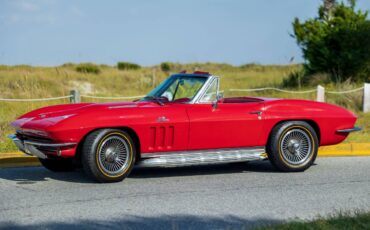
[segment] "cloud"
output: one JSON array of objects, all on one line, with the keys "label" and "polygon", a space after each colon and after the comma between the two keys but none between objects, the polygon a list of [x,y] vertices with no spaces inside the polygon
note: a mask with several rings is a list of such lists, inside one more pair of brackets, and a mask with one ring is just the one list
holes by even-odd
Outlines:
[{"label": "cloud", "polygon": [[1,18],[0,24],[6,25],[31,24],[47,24],[51,25],[56,23],[57,17],[52,10],[57,2],[54,0],[27,0],[29,1],[23,0],[15,0],[4,6],[8,7],[7,8],[3,15],[0,15],[0,20]]},{"label": "cloud", "polygon": [[14,24],[19,22],[20,20],[20,16],[16,14],[10,14],[8,15],[4,15],[0,16],[1,22],[4,22],[1,24]]},{"label": "cloud", "polygon": [[57,3],[57,0],[39,0],[41,3],[46,4],[52,5]]},{"label": "cloud", "polygon": [[20,11],[31,12],[39,11],[40,10],[40,6],[36,4],[29,1],[17,1],[15,4],[16,8],[20,10]]},{"label": "cloud", "polygon": [[83,17],[86,16],[86,13],[79,8],[75,6],[72,6],[71,9],[72,14],[73,14],[79,17]]}]

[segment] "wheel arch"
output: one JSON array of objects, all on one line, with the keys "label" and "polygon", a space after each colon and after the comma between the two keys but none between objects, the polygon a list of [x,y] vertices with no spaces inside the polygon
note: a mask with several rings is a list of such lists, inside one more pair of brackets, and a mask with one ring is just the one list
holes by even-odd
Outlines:
[{"label": "wheel arch", "polygon": [[140,140],[137,134],[132,128],[124,126],[120,126],[118,127],[108,127],[92,129],[87,133],[81,139],[78,144],[76,150],[75,158],[80,159],[81,159],[82,149],[83,143],[84,143],[86,138],[89,134],[98,130],[107,129],[118,129],[124,131],[128,133],[132,139],[134,143],[136,151],[136,161],[140,160],[141,154],[141,147]]},{"label": "wheel arch", "polygon": [[321,138],[321,134],[319,126],[314,120],[308,119],[288,119],[286,120],[282,120],[274,124],[269,132],[268,136],[268,140],[267,144],[270,140],[270,138],[274,128],[280,124],[285,122],[294,121],[301,121],[306,122],[313,128],[316,133],[319,143],[320,146]]}]

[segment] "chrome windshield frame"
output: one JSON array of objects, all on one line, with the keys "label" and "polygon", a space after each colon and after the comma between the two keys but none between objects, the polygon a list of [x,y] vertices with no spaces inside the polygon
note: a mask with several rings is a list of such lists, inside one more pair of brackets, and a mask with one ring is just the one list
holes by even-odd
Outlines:
[{"label": "chrome windshield frame", "polygon": [[[205,83],[201,89],[200,91],[199,89],[197,96],[197,100],[194,100],[194,103],[192,104],[211,104],[212,102],[207,103],[201,102],[200,101],[207,92],[208,90],[212,85],[214,81],[217,81],[217,88],[216,95],[220,94],[219,93],[219,89],[220,79],[218,76],[210,75],[208,80]],[[193,98],[195,99],[195,97]]]},{"label": "chrome windshield frame", "polygon": [[208,89],[211,85],[215,78],[219,78],[218,77],[211,75],[209,75],[208,78],[201,88],[189,103],[190,104],[195,104],[199,103],[200,100],[207,91]]},{"label": "chrome windshield frame", "polygon": [[177,76],[182,76],[195,77],[193,78],[200,77],[207,78],[203,85],[198,91],[195,95],[189,102],[183,103],[181,104],[195,104],[199,103],[200,100],[207,91],[208,89],[212,84],[214,80],[217,80],[217,94],[219,91],[219,78],[218,76],[210,75],[192,74],[175,74],[170,76],[170,77]]}]

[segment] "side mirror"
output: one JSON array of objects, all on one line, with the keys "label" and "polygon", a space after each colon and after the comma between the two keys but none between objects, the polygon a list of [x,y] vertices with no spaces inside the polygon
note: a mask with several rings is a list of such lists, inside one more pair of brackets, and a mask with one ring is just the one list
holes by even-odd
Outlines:
[{"label": "side mirror", "polygon": [[212,103],[212,107],[213,109],[217,109],[218,107],[218,103],[222,101],[224,97],[223,93],[222,92],[218,92],[216,96],[216,101],[215,99]]},{"label": "side mirror", "polygon": [[223,100],[224,98],[224,93],[222,92],[218,92],[217,95],[216,100],[217,98],[217,102],[219,102]]}]

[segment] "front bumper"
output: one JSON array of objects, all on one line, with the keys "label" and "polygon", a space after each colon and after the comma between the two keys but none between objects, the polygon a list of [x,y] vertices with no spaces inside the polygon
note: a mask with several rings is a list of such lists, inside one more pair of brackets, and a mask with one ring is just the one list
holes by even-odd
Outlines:
[{"label": "front bumper", "polygon": [[61,155],[61,151],[63,148],[67,148],[76,146],[76,143],[45,143],[32,141],[24,140],[19,139],[15,134],[13,134],[8,136],[21,151],[29,155],[32,155],[43,159],[48,158],[48,154],[60,156]]}]

